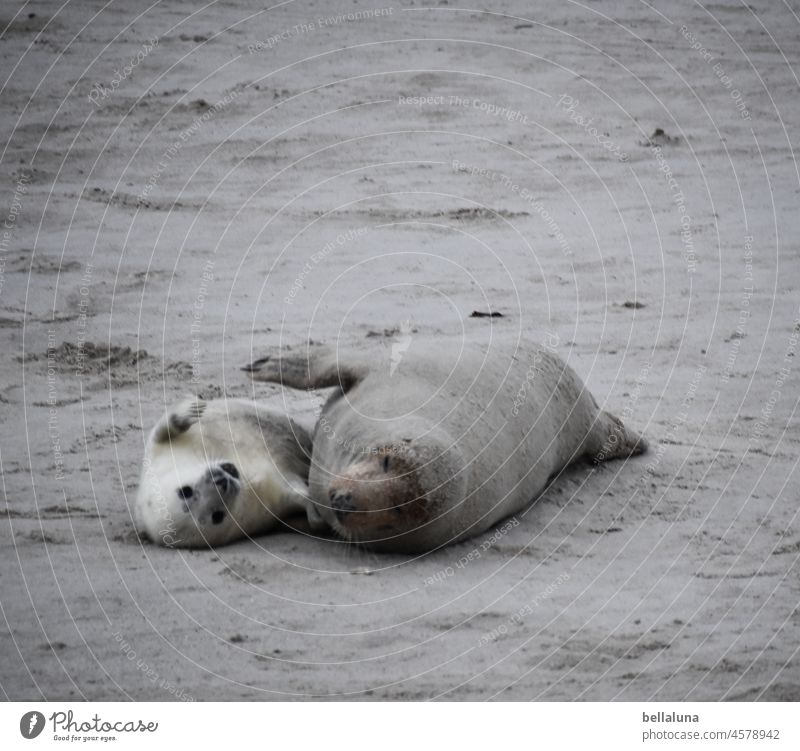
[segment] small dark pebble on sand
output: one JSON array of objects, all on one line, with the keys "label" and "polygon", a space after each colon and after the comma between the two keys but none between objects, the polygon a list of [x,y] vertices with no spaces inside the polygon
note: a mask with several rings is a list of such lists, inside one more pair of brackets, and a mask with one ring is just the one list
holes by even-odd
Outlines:
[{"label": "small dark pebble on sand", "polygon": [[470,315],[471,318],[487,318],[504,317],[503,314],[496,311],[486,312],[474,310]]}]

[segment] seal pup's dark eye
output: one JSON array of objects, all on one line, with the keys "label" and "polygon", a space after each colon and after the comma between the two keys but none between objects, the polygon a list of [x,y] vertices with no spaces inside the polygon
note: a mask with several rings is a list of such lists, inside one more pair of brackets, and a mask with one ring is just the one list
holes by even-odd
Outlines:
[{"label": "seal pup's dark eye", "polygon": [[383,459],[382,464],[384,472],[388,472],[390,462],[390,458],[387,454]]},{"label": "seal pup's dark eye", "polygon": [[177,492],[180,497],[185,500],[190,499],[193,495],[193,488],[187,485],[179,488]]}]

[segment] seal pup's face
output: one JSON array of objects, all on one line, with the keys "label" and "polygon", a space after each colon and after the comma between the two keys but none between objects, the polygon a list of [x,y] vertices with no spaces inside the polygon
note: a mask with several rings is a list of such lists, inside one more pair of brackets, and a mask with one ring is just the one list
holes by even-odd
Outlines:
[{"label": "seal pup's face", "polygon": [[223,544],[237,528],[235,514],[237,503],[242,495],[243,483],[239,469],[230,461],[194,462],[190,465],[165,467],[146,467],[140,492],[144,495],[137,503],[145,518],[141,529],[154,542],[168,546],[190,546]]},{"label": "seal pup's face", "polygon": [[346,470],[334,477],[328,485],[328,506],[326,515],[334,528],[346,541],[367,543],[379,542],[412,532],[427,522],[432,514],[431,504],[421,485],[419,468],[414,454],[405,447],[385,446],[367,452],[349,465]]}]

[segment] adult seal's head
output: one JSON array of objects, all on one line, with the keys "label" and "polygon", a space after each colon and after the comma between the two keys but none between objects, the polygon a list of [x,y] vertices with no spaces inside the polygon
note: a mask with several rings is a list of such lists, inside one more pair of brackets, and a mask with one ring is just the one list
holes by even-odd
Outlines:
[{"label": "adult seal's head", "polygon": [[[445,437],[432,430],[419,437],[407,436],[396,441],[382,443],[378,437],[376,442],[351,455],[349,462],[345,462],[333,472],[327,472],[321,467],[317,484],[326,483],[327,503],[315,503],[320,515],[343,539],[372,545],[383,544],[401,545],[404,540],[435,520],[447,509],[454,491],[453,485],[465,484],[466,476],[462,458]],[[396,426],[383,437],[398,433],[411,433],[409,427]]]}]

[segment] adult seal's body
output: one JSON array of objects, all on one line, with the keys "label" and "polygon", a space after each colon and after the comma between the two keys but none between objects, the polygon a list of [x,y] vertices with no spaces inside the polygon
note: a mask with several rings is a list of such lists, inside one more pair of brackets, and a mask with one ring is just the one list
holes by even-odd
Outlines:
[{"label": "adult seal's body", "polygon": [[308,433],[284,414],[259,404],[241,400],[213,400],[187,399],[168,411],[152,431],[147,441],[136,505],[136,524],[138,531],[155,543],[171,547],[191,547],[222,545],[242,538],[267,532],[289,517],[306,513],[309,506],[307,481],[312,441]]},{"label": "adult seal's body", "polygon": [[631,456],[647,449],[643,438],[624,427],[620,420],[600,409],[573,370],[549,350],[529,342],[450,345],[413,340],[403,353],[342,353],[320,348],[265,357],[247,367],[254,378],[304,389],[335,387],[321,414],[314,437],[308,489],[319,516],[346,540],[362,543],[381,551],[422,552],[481,533],[503,518],[522,509],[540,494],[551,478],[567,465],[582,459],[603,460]]}]

